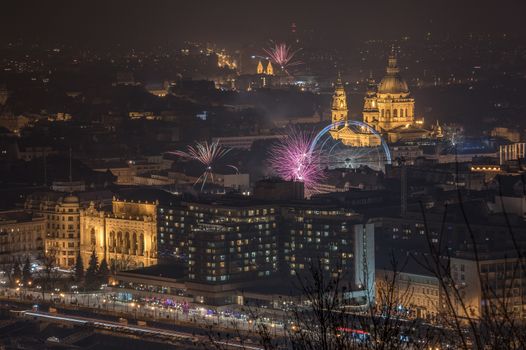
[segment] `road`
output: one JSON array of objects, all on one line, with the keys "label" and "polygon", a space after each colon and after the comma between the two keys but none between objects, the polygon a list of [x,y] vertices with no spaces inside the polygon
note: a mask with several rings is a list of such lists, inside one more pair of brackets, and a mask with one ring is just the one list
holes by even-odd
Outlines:
[{"label": "road", "polygon": [[[91,327],[97,330],[104,331],[109,331],[120,334],[137,336],[160,341],[179,342],[184,342],[194,344],[204,344],[210,342],[209,338],[205,336],[182,332],[146,326],[136,325],[130,325],[123,323],[109,321],[96,318],[92,318],[62,314],[41,312],[42,311],[22,311],[18,314],[21,317],[58,323]],[[243,344],[237,342],[213,341],[218,345],[225,347],[235,349],[264,350],[258,346]]]},{"label": "road", "polygon": [[[86,293],[72,293],[58,292],[42,294],[38,291],[21,289],[3,288],[0,295],[12,300],[32,301],[36,304],[44,302],[63,308],[86,308],[95,313],[104,313],[136,320],[138,319],[157,322],[171,323],[177,325],[190,326],[204,328],[212,327],[222,330],[253,332],[257,330],[257,325],[245,315],[234,316],[230,314],[220,313],[211,314],[207,309],[195,305],[186,309],[180,306],[169,306],[153,302],[122,301],[117,299],[115,292],[101,291]],[[284,334],[283,325],[276,320],[262,319],[258,321],[266,323],[276,336]]]},{"label": "road", "polygon": [[[8,301],[16,303],[25,303],[26,307],[34,305],[40,310],[39,306],[46,304],[57,309],[61,313],[70,317],[87,317],[98,319],[115,320],[120,317],[128,320],[132,323],[137,323],[138,320],[144,321],[157,328],[171,331],[175,329],[181,330],[187,334],[205,336],[207,340],[212,333],[216,338],[220,332],[226,340],[236,336],[241,332],[244,339],[257,339],[257,325],[252,321],[245,318],[237,318],[223,314],[209,315],[203,307],[195,307],[185,310],[180,307],[167,306],[153,303],[125,302],[117,300],[114,292],[99,291],[88,293],[42,293],[38,291],[9,288],[2,288],[0,292],[0,300]],[[281,336],[284,332],[283,327],[271,326],[274,331],[274,335]]]}]

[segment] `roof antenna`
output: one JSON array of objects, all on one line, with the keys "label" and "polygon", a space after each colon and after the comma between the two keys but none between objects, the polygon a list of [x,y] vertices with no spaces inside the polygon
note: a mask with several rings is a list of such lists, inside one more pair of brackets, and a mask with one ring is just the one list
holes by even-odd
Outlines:
[{"label": "roof antenna", "polygon": [[69,182],[72,182],[72,149],[70,144],[69,151]]},{"label": "roof antenna", "polygon": [[44,187],[48,186],[47,185],[47,152],[45,149],[44,151],[43,159],[44,163]]}]

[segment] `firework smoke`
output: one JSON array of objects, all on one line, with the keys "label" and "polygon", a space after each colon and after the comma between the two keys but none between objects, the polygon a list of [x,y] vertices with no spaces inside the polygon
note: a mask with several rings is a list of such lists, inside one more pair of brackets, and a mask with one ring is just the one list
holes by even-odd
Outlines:
[{"label": "firework smoke", "polygon": [[225,156],[230,150],[219,145],[217,141],[209,143],[205,141],[204,143],[196,142],[194,146],[188,146],[186,151],[175,151],[171,153],[185,159],[197,161],[205,167],[203,174],[197,179],[194,185],[202,181],[201,192],[209,176],[213,180],[213,166],[217,161]]},{"label": "firework smoke", "polygon": [[293,61],[294,57],[299,50],[293,50],[288,46],[284,43],[279,44],[275,44],[274,47],[267,49],[263,49],[269,56],[272,62],[279,66],[282,70],[286,72],[287,67],[288,68],[302,63],[299,61]]},{"label": "firework smoke", "polygon": [[323,171],[320,167],[319,156],[317,152],[310,152],[310,148],[315,136],[315,134],[295,129],[291,129],[285,137],[281,139],[271,148],[268,162],[273,172],[280,177],[286,180],[291,180],[303,182],[307,193],[311,193],[316,190],[320,182],[324,177]]}]

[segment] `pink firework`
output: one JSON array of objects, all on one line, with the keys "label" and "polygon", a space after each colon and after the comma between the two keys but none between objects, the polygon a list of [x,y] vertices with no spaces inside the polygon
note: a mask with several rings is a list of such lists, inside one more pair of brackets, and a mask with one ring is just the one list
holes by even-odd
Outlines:
[{"label": "pink firework", "polygon": [[299,50],[293,50],[288,46],[284,43],[280,43],[282,44],[277,44],[273,47],[268,49],[263,49],[269,56],[272,61],[276,64],[281,67],[282,70],[286,71],[286,68],[297,65],[302,63],[299,61],[293,61],[294,57]]},{"label": "pink firework", "polygon": [[316,151],[312,152],[310,150],[315,134],[295,129],[291,129],[288,134],[272,147],[270,152],[270,156],[268,160],[270,167],[276,175],[286,180],[302,181],[308,194],[316,190],[320,182],[324,178],[324,174],[319,164],[319,156]]},{"label": "pink firework", "polygon": [[205,168],[204,172],[196,181],[194,185],[201,181],[202,181],[201,191],[202,190],[209,176],[213,180],[213,166],[215,162],[224,157],[230,150],[222,147],[218,144],[218,140],[210,144],[205,141],[204,143],[196,142],[194,146],[188,146],[186,151],[178,151],[170,152],[184,159],[199,161]]}]

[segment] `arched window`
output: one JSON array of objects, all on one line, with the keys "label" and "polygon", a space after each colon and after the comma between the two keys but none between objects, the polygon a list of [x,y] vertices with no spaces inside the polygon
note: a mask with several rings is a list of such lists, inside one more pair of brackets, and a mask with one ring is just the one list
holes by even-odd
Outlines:
[{"label": "arched window", "polygon": [[400,117],[403,118],[404,116],[404,110],[402,109],[400,109]]},{"label": "arched window", "polygon": [[386,111],[386,117],[389,118],[390,118],[391,114],[389,109],[387,110]]},{"label": "arched window", "polygon": [[95,229],[93,228],[91,228],[90,235],[90,243],[92,246],[96,246],[96,236]]},{"label": "arched window", "polygon": [[408,111],[406,107],[405,112],[405,116],[408,117]]},{"label": "arched window", "polygon": [[126,232],[125,234],[124,251],[125,254],[129,254],[130,252],[130,236],[129,232]]},{"label": "arched window", "polygon": [[142,256],[143,254],[144,256],[144,234],[141,232],[139,236],[139,240],[138,255]]},{"label": "arched window", "polygon": [[150,250],[150,257],[156,257],[157,248],[157,244],[156,235],[152,235],[151,242],[152,242]]},{"label": "arched window", "polygon": [[116,247],[115,232],[113,231],[111,231],[109,237],[109,248],[110,252],[114,252]]},{"label": "arched window", "polygon": [[117,234],[117,253],[122,253],[123,243],[123,238],[122,233],[120,230]]},{"label": "arched window", "polygon": [[132,250],[131,254],[135,255],[136,254],[137,254],[138,247],[137,246],[137,236],[136,232],[133,232],[132,235],[132,244],[131,248]]},{"label": "arched window", "polygon": [[384,109],[382,109],[381,112],[381,117],[384,118]]},{"label": "arched window", "polygon": [[395,109],[393,111],[393,117],[396,118],[398,117],[398,113],[396,112],[399,110]]}]

